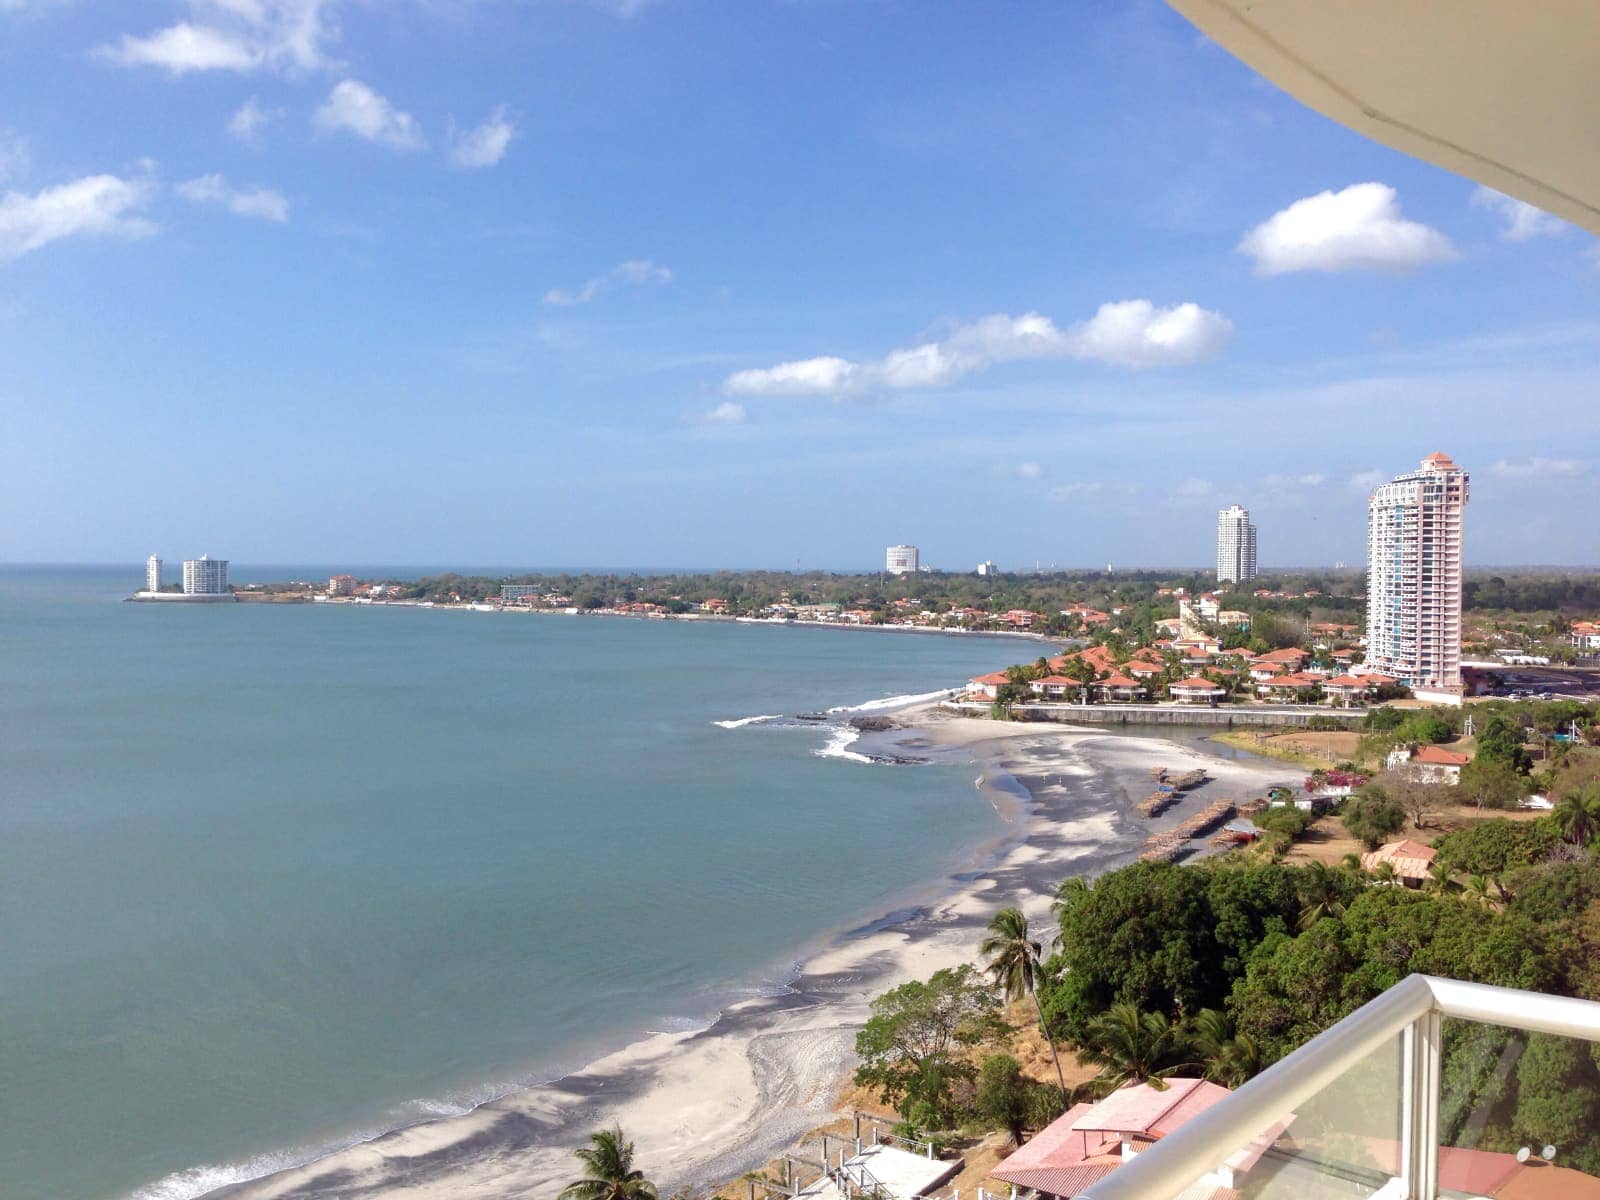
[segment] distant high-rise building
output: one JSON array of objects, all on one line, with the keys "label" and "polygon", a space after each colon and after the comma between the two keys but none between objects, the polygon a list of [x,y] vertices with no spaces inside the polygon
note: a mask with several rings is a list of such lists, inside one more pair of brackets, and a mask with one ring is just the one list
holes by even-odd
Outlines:
[{"label": "distant high-rise building", "polygon": [[986,560],[986,561],[979,563],[976,569],[976,574],[981,577],[991,577],[999,574],[998,568],[994,562]]},{"label": "distant high-rise building", "polygon": [[888,547],[886,553],[886,569],[889,574],[896,575],[919,572],[919,549],[913,545],[894,545]]},{"label": "distant high-rise building", "polygon": [[162,584],[163,560],[157,555],[152,555],[147,559],[146,570],[146,581],[145,588],[147,592],[155,593],[160,591]]},{"label": "distant high-rise building", "polygon": [[183,593],[190,595],[218,595],[228,593],[228,560],[215,560],[204,554],[200,559],[183,561]]},{"label": "distant high-rise building", "polygon": [[1216,576],[1220,583],[1238,583],[1254,579],[1257,574],[1257,532],[1247,509],[1235,504],[1219,512],[1217,545]]},{"label": "distant high-rise building", "polygon": [[1435,452],[1423,460],[1418,470],[1399,476],[1375,489],[1369,500],[1366,670],[1393,677],[1410,686],[1423,700],[1459,704],[1463,701],[1460,667],[1462,586],[1462,533],[1464,509],[1469,499],[1469,475],[1447,455]]}]

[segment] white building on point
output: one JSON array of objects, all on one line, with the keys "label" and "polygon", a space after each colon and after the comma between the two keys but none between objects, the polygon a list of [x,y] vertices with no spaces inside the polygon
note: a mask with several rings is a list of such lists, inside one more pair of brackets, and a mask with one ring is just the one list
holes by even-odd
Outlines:
[{"label": "white building on point", "polygon": [[1461,705],[1463,694],[1460,666],[1464,510],[1469,498],[1469,476],[1447,454],[1433,453],[1416,469],[1374,489],[1369,501],[1367,643],[1363,670],[1393,677],[1411,687],[1420,700]]},{"label": "white building on point", "polygon": [[900,575],[919,572],[920,565],[918,548],[913,545],[892,545],[886,549],[886,572],[892,575]]},{"label": "white building on point", "polygon": [[229,560],[211,559],[207,554],[196,560],[185,560],[183,564],[183,592],[187,595],[220,595],[229,593],[228,578]]},{"label": "white building on point", "polygon": [[147,560],[145,590],[150,593],[159,593],[162,585],[163,561],[160,556],[152,554]]},{"label": "white building on point", "polygon": [[1257,574],[1257,529],[1251,522],[1248,510],[1236,504],[1219,512],[1217,541],[1216,576],[1220,583],[1238,583],[1254,579]]}]

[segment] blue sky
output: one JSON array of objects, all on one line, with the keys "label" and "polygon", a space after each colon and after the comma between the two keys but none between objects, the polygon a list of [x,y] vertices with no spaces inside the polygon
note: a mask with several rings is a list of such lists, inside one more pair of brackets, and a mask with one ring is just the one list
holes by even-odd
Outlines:
[{"label": "blue sky", "polygon": [[1443,449],[1474,473],[1467,550],[1473,563],[1600,563],[1600,253],[1592,236],[1347,132],[1266,85],[1159,3],[916,3],[906,0],[178,0],[155,3],[0,0],[0,560],[107,561],[212,553],[244,561],[873,567],[888,542],[915,541],[932,565],[1205,564],[1220,505],[1252,508],[1265,566],[1361,560],[1367,487]]}]

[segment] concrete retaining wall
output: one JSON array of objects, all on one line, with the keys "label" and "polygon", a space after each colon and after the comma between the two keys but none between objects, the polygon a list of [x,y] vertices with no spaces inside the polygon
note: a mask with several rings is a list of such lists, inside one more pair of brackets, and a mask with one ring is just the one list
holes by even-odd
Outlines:
[{"label": "concrete retaining wall", "polygon": [[[1270,707],[1101,704],[1091,705],[1065,704],[1015,704],[1011,710],[1030,719],[1080,725],[1183,725],[1228,728],[1267,727],[1304,727],[1313,716],[1330,717],[1352,728],[1358,728],[1365,718],[1365,710],[1347,710],[1300,706],[1274,706]],[[986,716],[990,710],[987,704],[952,700],[943,706],[967,715]]]}]

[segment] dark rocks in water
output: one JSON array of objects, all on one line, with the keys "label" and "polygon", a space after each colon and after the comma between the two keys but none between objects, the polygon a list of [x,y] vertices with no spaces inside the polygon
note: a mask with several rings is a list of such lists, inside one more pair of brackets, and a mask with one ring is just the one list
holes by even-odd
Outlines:
[{"label": "dark rocks in water", "polygon": [[829,719],[827,714],[823,713],[804,713],[795,715],[794,719],[799,721],[814,722],[823,722]]},{"label": "dark rocks in water", "polygon": [[848,721],[851,726],[861,732],[882,732],[894,729],[898,726],[891,718],[880,716],[858,716]]}]

